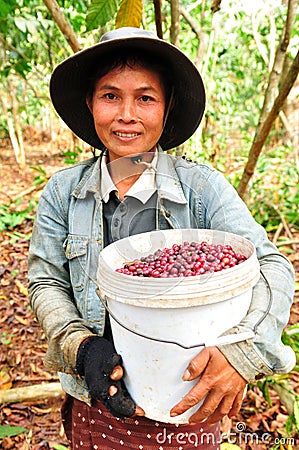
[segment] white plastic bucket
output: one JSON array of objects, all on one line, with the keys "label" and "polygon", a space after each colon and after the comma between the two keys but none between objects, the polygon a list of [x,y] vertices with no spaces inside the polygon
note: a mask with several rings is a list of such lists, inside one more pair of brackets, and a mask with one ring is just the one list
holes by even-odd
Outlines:
[{"label": "white plastic bucket", "polygon": [[[169,411],[199,381],[186,382],[182,381],[182,376],[190,360],[202,350],[202,344],[213,345],[218,337],[241,321],[248,311],[254,286],[259,278],[260,269],[253,244],[241,236],[219,231],[194,229],[177,229],[144,233],[120,240],[104,248],[100,254],[97,278],[100,295],[110,312],[113,337],[116,351],[122,355],[125,371],[124,379],[131,396],[139,406],[143,408],[147,417],[161,422],[172,423],[187,423],[189,418],[199,406],[193,407],[183,414],[174,418],[170,417]],[[156,251],[186,241],[206,242],[231,245],[234,251],[245,255],[248,259],[240,265],[211,274],[191,277],[167,278],[145,278],[125,275],[114,270],[123,266],[124,262],[140,258]]]}]

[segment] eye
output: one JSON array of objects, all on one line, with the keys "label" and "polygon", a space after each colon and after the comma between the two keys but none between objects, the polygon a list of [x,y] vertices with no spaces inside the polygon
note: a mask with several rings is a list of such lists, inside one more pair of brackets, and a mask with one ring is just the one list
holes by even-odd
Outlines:
[{"label": "eye", "polygon": [[142,103],[143,102],[148,102],[153,99],[151,97],[147,95],[145,95],[141,96]]},{"label": "eye", "polygon": [[114,100],[116,98],[115,94],[111,93],[106,93],[105,96],[108,100]]}]

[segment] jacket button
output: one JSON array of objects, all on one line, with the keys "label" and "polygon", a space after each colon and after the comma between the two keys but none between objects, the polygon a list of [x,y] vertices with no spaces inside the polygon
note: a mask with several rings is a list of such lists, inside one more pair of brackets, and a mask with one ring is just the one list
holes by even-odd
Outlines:
[{"label": "jacket button", "polygon": [[171,216],[171,212],[168,210],[166,210],[165,213],[166,217],[170,217]]}]

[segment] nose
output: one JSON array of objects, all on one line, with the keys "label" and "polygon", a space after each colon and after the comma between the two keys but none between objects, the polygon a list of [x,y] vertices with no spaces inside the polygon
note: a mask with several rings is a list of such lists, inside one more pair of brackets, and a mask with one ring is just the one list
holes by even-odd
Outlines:
[{"label": "nose", "polygon": [[128,98],[122,100],[119,113],[119,120],[124,122],[126,123],[135,122],[137,119],[136,107],[134,99]]}]

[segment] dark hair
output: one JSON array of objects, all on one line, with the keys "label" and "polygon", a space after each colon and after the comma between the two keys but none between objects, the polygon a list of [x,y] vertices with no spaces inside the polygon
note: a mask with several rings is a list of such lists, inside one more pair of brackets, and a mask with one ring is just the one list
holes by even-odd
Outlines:
[{"label": "dark hair", "polygon": [[146,54],[128,50],[120,54],[115,52],[109,54],[103,63],[90,75],[89,82],[86,93],[86,98],[91,101],[97,81],[111,71],[117,68],[123,69],[127,67],[131,68],[140,67],[156,72],[159,76],[164,90],[165,100],[166,107],[169,103],[173,89],[173,82],[169,70],[166,66],[165,63],[155,56],[148,53]]}]

